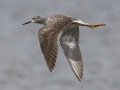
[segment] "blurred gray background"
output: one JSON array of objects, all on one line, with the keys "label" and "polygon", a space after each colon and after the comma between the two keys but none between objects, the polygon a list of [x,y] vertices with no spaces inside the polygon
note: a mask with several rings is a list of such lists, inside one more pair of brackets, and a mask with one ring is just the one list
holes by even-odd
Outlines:
[{"label": "blurred gray background", "polygon": [[[0,0],[0,90],[120,90],[120,28],[120,0]],[[84,66],[84,75],[82,81],[83,82],[79,82],[74,75],[71,70],[61,48],[59,43],[59,49],[57,61],[55,69],[52,73],[49,71],[44,60],[39,44],[38,37],[38,30],[43,26],[38,24],[31,24],[23,26],[22,27],[22,23],[30,20],[34,16],[39,15],[43,17],[49,17],[55,14],[62,14],[74,17],[88,23],[104,23],[107,25],[104,27],[100,27],[93,29],[88,28],[84,27],[80,27],[80,46],[82,54]]]}]

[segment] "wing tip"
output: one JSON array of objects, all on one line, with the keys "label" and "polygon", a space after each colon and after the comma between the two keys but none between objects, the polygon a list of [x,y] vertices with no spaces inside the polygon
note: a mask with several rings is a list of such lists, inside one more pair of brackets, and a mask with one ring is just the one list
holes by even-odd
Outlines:
[{"label": "wing tip", "polygon": [[[69,60],[69,58],[67,58],[68,61],[70,66],[74,74],[81,83],[82,76],[83,76],[83,64],[80,64],[80,66],[76,65],[75,63],[73,63],[70,61],[71,59]],[[78,68],[81,68],[81,70],[80,71],[78,71],[79,69]],[[79,66],[76,68],[75,66]],[[82,62],[81,62],[82,63]],[[73,65],[72,65],[73,64]]]}]

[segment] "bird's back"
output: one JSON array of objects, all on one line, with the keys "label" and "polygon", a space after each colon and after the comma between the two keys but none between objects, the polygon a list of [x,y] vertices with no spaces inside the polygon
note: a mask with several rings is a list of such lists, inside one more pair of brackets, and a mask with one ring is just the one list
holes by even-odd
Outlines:
[{"label": "bird's back", "polygon": [[54,15],[52,16],[48,18],[47,17],[46,23],[47,27],[51,28],[55,28],[61,26],[62,27],[66,26],[71,23],[73,22],[73,18],[63,15]]}]

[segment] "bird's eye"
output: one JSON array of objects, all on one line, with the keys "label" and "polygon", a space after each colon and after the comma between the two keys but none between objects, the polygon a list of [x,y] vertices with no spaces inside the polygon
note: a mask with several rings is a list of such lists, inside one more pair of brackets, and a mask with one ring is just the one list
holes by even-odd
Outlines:
[{"label": "bird's eye", "polygon": [[34,16],[33,19],[35,19]]}]

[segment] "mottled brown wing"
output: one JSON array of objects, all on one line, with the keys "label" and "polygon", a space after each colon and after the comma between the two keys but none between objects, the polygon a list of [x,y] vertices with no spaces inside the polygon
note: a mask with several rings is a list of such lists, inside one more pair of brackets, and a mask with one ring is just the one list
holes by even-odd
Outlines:
[{"label": "mottled brown wing", "polygon": [[77,25],[76,27],[69,30],[67,30],[63,31],[63,32],[60,38],[60,42],[62,47],[64,51],[64,53],[71,67],[71,68],[75,75],[78,79],[78,80],[82,80],[81,79],[83,75],[83,65],[82,58],[79,46],[79,28]]},{"label": "mottled brown wing", "polygon": [[57,56],[58,50],[57,38],[60,32],[69,25],[72,21],[72,19],[68,17],[59,15],[54,15],[56,16],[52,16],[46,20],[46,23],[44,27],[40,29],[38,33],[38,37],[40,42],[41,49],[47,64],[49,69],[50,69],[51,72],[53,68],[54,69],[55,64]]},{"label": "mottled brown wing", "polygon": [[53,31],[55,30],[51,29],[49,29],[44,27],[40,29],[38,33],[38,37],[40,42],[41,49],[43,54],[48,67],[51,72],[52,70],[53,69],[54,69],[57,56],[58,52],[57,36],[58,35],[55,35]]}]

